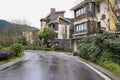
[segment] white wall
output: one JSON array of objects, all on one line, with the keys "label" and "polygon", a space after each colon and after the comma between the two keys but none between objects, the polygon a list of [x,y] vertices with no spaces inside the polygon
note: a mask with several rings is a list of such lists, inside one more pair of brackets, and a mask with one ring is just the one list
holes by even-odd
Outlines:
[{"label": "white wall", "polygon": [[74,45],[73,43],[74,47],[74,51],[77,51],[77,40],[74,40]]},{"label": "white wall", "polygon": [[28,31],[24,31],[23,34],[24,37],[26,38],[27,42],[33,43],[34,42],[32,38],[33,38],[33,36],[32,32]]},{"label": "white wall", "polygon": [[[101,12],[97,13],[97,22],[101,21],[99,22],[101,22],[101,27],[105,27],[107,31],[108,29],[109,31],[109,26],[108,28],[109,24],[109,21],[108,23],[109,16],[108,7],[106,1],[102,1],[104,2],[101,2],[100,7],[100,11]],[[106,19],[102,20],[101,19],[103,14],[107,15],[106,16]]]},{"label": "white wall", "polygon": [[67,25],[67,39],[71,38],[70,37],[70,25]]},{"label": "white wall", "polygon": [[[65,34],[65,29],[65,25],[59,24],[58,27],[58,39],[63,39]],[[67,39],[69,39],[70,31],[70,25],[68,25],[66,26],[67,28],[67,33],[66,31],[67,35]]]}]

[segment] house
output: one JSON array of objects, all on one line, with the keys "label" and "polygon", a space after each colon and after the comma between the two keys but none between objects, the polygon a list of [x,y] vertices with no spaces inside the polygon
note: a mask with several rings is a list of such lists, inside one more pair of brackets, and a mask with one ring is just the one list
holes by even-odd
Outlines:
[{"label": "house", "polygon": [[64,17],[64,15],[65,11],[56,11],[55,8],[51,8],[50,12],[45,18],[41,18],[40,20],[41,24],[40,28],[42,32],[43,31],[45,27],[51,28],[52,29],[56,32],[56,36],[54,40],[55,46],[57,46],[61,48],[65,47],[69,48],[67,47],[70,47],[70,29],[71,21],[67,18]]},{"label": "house", "polygon": [[38,37],[39,29],[35,28],[29,28],[22,30],[22,36],[25,37],[27,42],[31,44],[36,43],[37,43],[38,39]]},{"label": "house", "polygon": [[79,1],[81,2],[72,8],[71,7],[71,11],[75,12],[74,13],[74,35],[73,33],[74,51],[78,50],[77,49],[77,44],[79,40],[79,39],[83,38],[87,36],[95,36],[97,34],[101,33],[105,31],[109,31],[110,30],[110,26],[109,22],[110,24],[109,8],[106,1],[104,0],[81,0],[83,1]]}]

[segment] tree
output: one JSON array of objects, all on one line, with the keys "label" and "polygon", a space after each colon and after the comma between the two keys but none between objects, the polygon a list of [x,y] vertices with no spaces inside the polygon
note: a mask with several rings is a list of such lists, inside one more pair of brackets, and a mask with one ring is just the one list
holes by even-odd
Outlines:
[{"label": "tree", "polygon": [[27,45],[28,43],[26,39],[27,38],[23,36],[21,37],[22,36],[18,37],[17,41],[18,39],[17,43],[19,43],[23,45]]},{"label": "tree", "polygon": [[44,31],[39,34],[39,39],[43,41],[43,45],[46,47],[48,47],[48,43],[51,42],[53,41],[51,40],[54,40],[56,33],[57,32],[53,32],[55,31],[49,28],[46,28],[43,30]]}]

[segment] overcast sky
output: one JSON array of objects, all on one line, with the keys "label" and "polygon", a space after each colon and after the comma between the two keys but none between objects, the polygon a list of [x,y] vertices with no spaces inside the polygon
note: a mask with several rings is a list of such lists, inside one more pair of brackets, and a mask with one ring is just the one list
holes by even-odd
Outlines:
[{"label": "overcast sky", "polygon": [[68,17],[73,17],[73,13],[69,10],[74,6],[75,6],[75,0],[0,0],[0,19],[4,19],[10,21],[17,20],[15,19],[20,20],[27,20],[27,21],[30,25],[35,26],[38,28],[39,28],[40,24],[40,18],[44,17],[50,12],[50,8],[56,8],[57,11],[61,10],[65,10],[66,11],[65,16]]}]

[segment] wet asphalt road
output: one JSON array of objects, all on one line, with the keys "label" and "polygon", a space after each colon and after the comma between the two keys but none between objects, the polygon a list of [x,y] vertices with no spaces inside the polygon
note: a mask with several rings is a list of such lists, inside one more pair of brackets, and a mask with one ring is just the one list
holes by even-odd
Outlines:
[{"label": "wet asphalt road", "polygon": [[82,63],[74,59],[67,57],[63,55],[56,54],[51,52],[39,51],[25,51],[25,57],[23,61],[12,66],[10,66],[10,67],[0,71],[0,80],[104,80],[103,78],[93,71],[93,70],[86,66]]}]

